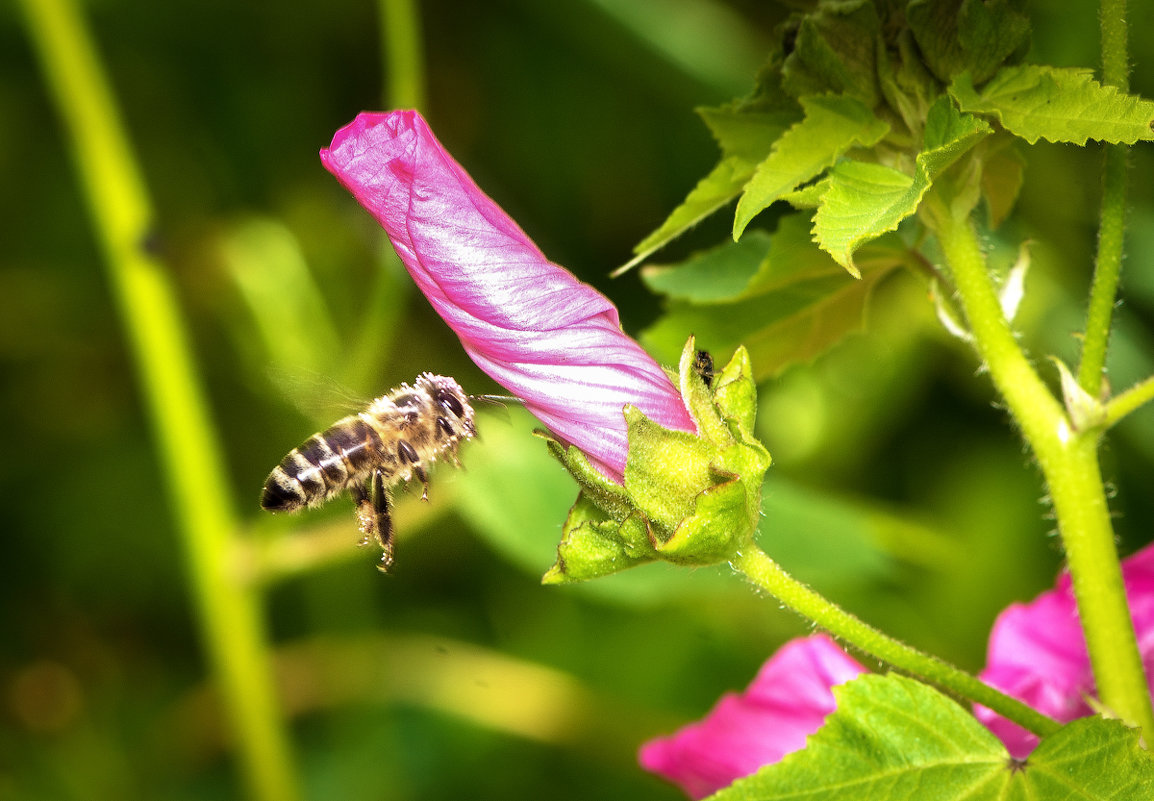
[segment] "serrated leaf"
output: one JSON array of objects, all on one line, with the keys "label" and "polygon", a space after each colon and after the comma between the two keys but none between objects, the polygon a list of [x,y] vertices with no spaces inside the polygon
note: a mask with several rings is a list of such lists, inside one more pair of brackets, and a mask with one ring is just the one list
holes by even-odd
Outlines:
[{"label": "serrated leaf", "polygon": [[967,70],[978,77],[979,82],[990,76],[1006,61],[1021,53],[1029,43],[1030,26],[1028,17],[1014,8],[1015,4],[1006,0],[913,0],[907,8],[906,19],[929,68],[944,83],[948,83],[953,76]]},{"label": "serrated leaf", "polygon": [[1115,87],[1105,86],[1094,80],[1090,70],[1025,65],[1000,69],[979,91],[969,74],[958,75],[948,89],[963,111],[992,115],[1010,132],[1034,145],[1039,139],[1083,145],[1089,139],[1113,143],[1132,144],[1138,140],[1153,140],[1154,102],[1118,91]]},{"label": "serrated leaf", "polygon": [[792,106],[778,111],[752,111],[743,106],[702,107],[696,111],[709,129],[725,157],[735,156],[746,160],[755,165],[765,158],[773,144],[780,135],[800,118],[800,108],[791,100]]},{"label": "serrated leaf", "polygon": [[1043,741],[1031,755],[1023,769],[1011,775],[1011,787],[1015,784],[1022,786],[1024,797],[1033,799],[1074,798],[1089,801],[1144,801],[1154,797],[1154,757],[1140,745],[1138,731],[1127,727],[1119,721],[1093,716],[1073,721]]},{"label": "serrated leaf", "polygon": [[[861,251],[862,281],[848,281],[843,269],[810,240],[807,214],[796,214],[783,218],[776,232],[771,235],[768,250],[742,294],[722,302],[688,301],[705,279],[691,267],[679,275],[677,267],[660,272],[660,281],[686,299],[673,302],[661,320],[642,334],[642,342],[659,360],[673,363],[680,354],[686,331],[694,331],[701,347],[720,353],[729,352],[741,344],[747,345],[757,380],[776,375],[790,365],[812,360],[861,326],[863,312],[873,286],[908,257],[906,249],[897,239],[877,241]],[[742,243],[728,243],[719,249],[740,248]],[[643,273],[647,281],[653,273]]]},{"label": "serrated leaf", "polygon": [[1138,745],[1138,734],[1115,721],[1089,717],[1070,724],[1044,740],[1024,764],[1012,761],[1000,742],[963,707],[927,685],[898,675],[865,675],[833,689],[838,707],[802,749],[713,795],[713,801],[835,801],[850,798],[878,801],[1008,801],[1012,799],[1079,799],[1083,801],[1143,801],[1154,789],[1154,760]]},{"label": "serrated leaf", "polygon": [[876,49],[880,40],[880,24],[874,3],[870,0],[852,0],[845,2],[819,4],[815,11],[800,18],[788,55],[782,63],[782,88],[796,98],[829,93],[855,97],[871,108],[878,102],[879,92],[876,81]]},{"label": "serrated leaf", "polygon": [[797,118],[797,114],[786,110],[771,112],[750,112],[735,108],[700,109],[701,116],[722,148],[723,157],[710,173],[704,177],[658,228],[634,247],[635,257],[616,272],[621,273],[634,266],[739,195],[754,173],[757,165],[768,155],[773,144]]},{"label": "serrated leaf", "polygon": [[917,179],[885,165],[845,160],[831,172],[830,186],[824,195],[814,218],[814,235],[820,246],[851,274],[861,277],[860,267],[853,262],[852,255],[858,246],[886,232],[895,230],[900,222],[913,213],[930,184],[928,178]]},{"label": "serrated leaf", "polygon": [[739,157],[724,158],[708,175],[701,179],[685,199],[658,228],[634,247],[635,257],[614,272],[614,276],[631,268],[739,195],[743,187],[753,174],[755,165]]},{"label": "serrated leaf", "polygon": [[814,219],[814,236],[821,247],[852,274],[857,275],[858,269],[853,260],[853,253],[860,245],[897,228],[900,222],[913,214],[935,178],[991,131],[988,125],[972,115],[960,114],[944,96],[931,107],[926,123],[924,148],[915,159],[915,171],[913,177],[881,164],[844,160],[831,170],[829,188],[824,194]]},{"label": "serrated leaf", "polygon": [[736,210],[733,231],[734,240],[738,239],[750,221],[759,213],[781,197],[814,178],[833,165],[846,151],[855,146],[869,147],[877,143],[889,130],[889,125],[875,117],[868,107],[852,97],[824,95],[800,99],[806,116],[781,135],[774,144],[767,158],[758,165],[755,173],[745,188]]}]

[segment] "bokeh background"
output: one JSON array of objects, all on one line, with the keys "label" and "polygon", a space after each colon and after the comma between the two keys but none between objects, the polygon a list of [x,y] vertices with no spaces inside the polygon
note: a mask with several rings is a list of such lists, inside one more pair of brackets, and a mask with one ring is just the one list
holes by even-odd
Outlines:
[{"label": "bokeh background", "polygon": [[[244,542],[286,555],[260,595],[303,797],[380,799],[681,797],[635,766],[637,744],[704,713],[722,692],[742,688],[776,646],[807,627],[721,569],[679,570],[654,565],[584,587],[541,588],[574,489],[518,409],[483,411],[482,440],[465,448],[466,470],[437,469],[427,505],[413,492],[399,498],[400,545],[394,576],[380,576],[343,500],[295,520],[264,519],[256,502],[266,474],[291,447],[344,412],[335,389],[367,399],[425,370],[454,375],[472,392],[496,392],[409,284],[371,220],[321,167],[316,152],[359,111],[388,105],[379,6],[369,2],[286,3],[95,0],[82,5],[159,216],[148,244],[170,271],[206,392]],[[68,146],[18,7],[0,6],[0,488],[0,799],[242,798],[243,784],[208,676],[184,557],[130,353]],[[939,328],[928,302],[907,313],[919,285],[899,275],[878,291],[867,332],[763,385],[759,427],[776,461],[767,484],[762,546],[797,574],[873,623],[970,669],[981,668],[988,627],[1001,607],[1048,587],[1061,563],[1039,480],[967,349]],[[796,5],[743,0],[495,0],[489,3],[421,2],[427,116],[440,139],[546,252],[618,301],[627,331],[640,332],[662,312],[636,275],[606,277],[715,162],[716,149],[692,110],[747,93],[776,23]],[[988,246],[1009,259],[1023,237],[1037,243],[1019,328],[1031,353],[1074,360],[1094,243],[1100,152],[1045,144],[1032,148],[1019,214]],[[1109,368],[1118,389],[1154,372],[1154,164],[1148,147],[1134,149],[1132,238]],[[1124,554],[1150,541],[1154,515],[1154,412],[1146,408],[1118,427],[1103,449]],[[1096,7],[1082,3],[1036,3],[1034,60],[1068,66],[1096,65]],[[1132,2],[1133,91],[1154,97],[1152,3]],[[729,222],[712,220],[657,260],[674,260],[723,236]]]}]

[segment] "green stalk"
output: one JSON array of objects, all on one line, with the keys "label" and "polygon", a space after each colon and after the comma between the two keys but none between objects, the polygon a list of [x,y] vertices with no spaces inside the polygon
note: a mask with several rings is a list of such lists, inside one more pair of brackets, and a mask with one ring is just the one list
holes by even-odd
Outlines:
[{"label": "green stalk", "polygon": [[419,0],[378,0],[379,4],[383,64],[386,103],[390,108],[425,109],[425,87],[424,64],[420,19],[418,8]]},{"label": "green stalk", "polygon": [[[412,292],[413,283],[383,233],[381,239],[384,244],[352,355],[347,361],[349,368],[342,378],[356,389],[368,388],[376,378],[384,356],[392,351],[392,338]],[[426,100],[424,59],[419,8],[419,0],[378,0],[379,28],[382,60],[383,104],[386,109],[411,109],[424,110]]]},{"label": "green stalk", "polygon": [[1003,314],[971,221],[942,214],[937,219],[938,237],[951,270],[979,355],[1035,456],[1045,478],[1065,550],[1079,612],[1101,701],[1123,719],[1154,732],[1154,715],[1122,581],[1109,511],[1097,458],[1098,432],[1073,430],[1064,411],[1034,371],[1014,337]]},{"label": "green stalk", "polygon": [[22,0],[27,27],[66,129],[133,357],[163,466],[167,489],[182,539],[206,649],[234,731],[245,780],[252,797],[266,801],[292,801],[297,795],[287,740],[278,709],[258,594],[249,591],[231,574],[231,538],[237,527],[224,469],[173,290],[164,267],[143,246],[152,232],[153,211],[92,43],[70,0]]},{"label": "green stalk", "polygon": [[1154,399],[1154,377],[1149,377],[1111,399],[1105,406],[1105,427],[1111,427],[1127,415]]},{"label": "green stalk", "polygon": [[859,650],[965,698],[977,702],[1041,737],[1053,734],[1061,724],[1023,703],[998,691],[962,670],[940,659],[917,650],[883,633],[829,601],[787,573],[755,545],[751,544],[731,560],[731,566],[755,585],[771,594],[787,607],[810,620],[839,639]]},{"label": "green stalk", "polygon": [[1106,356],[1120,276],[1125,234],[1125,212],[1128,177],[1128,147],[1124,145],[1107,145],[1105,156],[1103,196],[1100,210],[1098,248],[1088,303],[1081,356],[1077,376],[1079,385],[1092,397],[1100,397],[1102,390]]},{"label": "green stalk", "polygon": [[[1100,211],[1098,248],[1088,304],[1081,358],[1078,370],[1078,384],[1092,397],[1100,397],[1103,382],[1107,349],[1120,274],[1124,245],[1126,198],[1128,179],[1128,147],[1124,145],[1110,145],[1106,147],[1103,182],[1103,195]],[[1126,6],[1125,0],[1100,0],[1100,23],[1103,66],[1102,75],[1103,83],[1125,92],[1129,90]]]}]

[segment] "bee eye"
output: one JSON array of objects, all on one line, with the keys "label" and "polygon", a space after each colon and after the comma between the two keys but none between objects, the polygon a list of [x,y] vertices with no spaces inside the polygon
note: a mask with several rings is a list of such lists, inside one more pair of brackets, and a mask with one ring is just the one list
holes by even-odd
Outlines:
[{"label": "bee eye", "polygon": [[451,393],[443,390],[437,391],[437,400],[440,405],[459,419],[463,419],[465,415],[463,407],[459,399]]}]

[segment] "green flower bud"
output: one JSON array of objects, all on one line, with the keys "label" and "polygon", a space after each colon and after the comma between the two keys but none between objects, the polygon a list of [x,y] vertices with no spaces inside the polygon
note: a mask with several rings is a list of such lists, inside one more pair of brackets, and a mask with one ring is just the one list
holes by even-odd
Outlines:
[{"label": "green flower bud", "polygon": [[761,485],[772,458],[752,434],[756,410],[756,392],[747,352],[740,347],[726,367],[714,376],[689,338],[679,364],[679,386],[685,405],[699,430],[697,434],[665,428],[629,404],[623,410],[627,428],[628,452],[622,485],[608,479],[579,450],[548,437],[550,449],[582,487],[564,526],[557,562],[544,577],[546,584],[579,581],[606,575],[649,561],[661,560],[690,565],[707,565],[726,561],[755,534],[759,518]]}]

